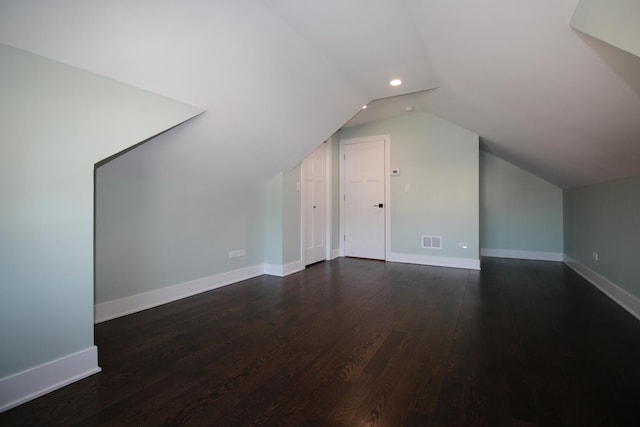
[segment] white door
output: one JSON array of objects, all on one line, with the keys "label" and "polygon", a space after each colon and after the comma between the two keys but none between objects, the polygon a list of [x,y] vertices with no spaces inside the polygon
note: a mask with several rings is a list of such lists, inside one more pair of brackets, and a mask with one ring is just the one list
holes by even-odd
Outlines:
[{"label": "white door", "polygon": [[367,142],[347,143],[343,145],[344,209],[344,256],[350,256],[377,259],[385,259],[385,212],[387,208],[385,204],[385,152],[384,139]]},{"label": "white door", "polygon": [[325,149],[326,144],[322,144],[308,157],[303,162],[304,198],[305,258],[305,266],[325,259],[326,250],[325,227],[325,200],[326,182]]}]

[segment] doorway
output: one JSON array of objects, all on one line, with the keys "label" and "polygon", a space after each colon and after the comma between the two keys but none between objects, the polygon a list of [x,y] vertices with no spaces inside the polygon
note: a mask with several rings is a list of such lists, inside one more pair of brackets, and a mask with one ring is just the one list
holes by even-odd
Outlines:
[{"label": "doorway", "polygon": [[389,163],[390,139],[389,135],[368,137],[343,140],[340,145],[341,179],[340,185],[341,217],[341,252],[345,256],[385,260],[388,249],[389,217]]},{"label": "doorway", "polygon": [[303,253],[305,266],[327,259],[328,240],[327,235],[327,214],[328,210],[327,197],[327,149],[327,143],[322,143],[313,153],[303,160],[301,180],[303,184],[302,201],[303,228],[302,232],[303,240]]}]

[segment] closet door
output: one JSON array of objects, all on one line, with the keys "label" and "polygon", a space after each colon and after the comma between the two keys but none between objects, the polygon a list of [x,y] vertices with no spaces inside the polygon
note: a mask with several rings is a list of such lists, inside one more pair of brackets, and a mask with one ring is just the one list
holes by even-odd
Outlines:
[{"label": "closet door", "polygon": [[324,143],[303,161],[304,198],[303,203],[305,246],[305,266],[325,259],[326,249],[326,216],[325,212],[326,208],[326,180],[325,149],[326,145]]}]

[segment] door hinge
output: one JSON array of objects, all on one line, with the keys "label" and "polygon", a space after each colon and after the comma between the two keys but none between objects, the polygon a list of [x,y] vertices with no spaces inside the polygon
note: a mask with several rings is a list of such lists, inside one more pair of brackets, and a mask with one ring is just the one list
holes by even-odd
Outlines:
[{"label": "door hinge", "polygon": [[344,241],[346,241],[346,233],[343,237]]},{"label": "door hinge", "polygon": [[346,154],[343,154],[343,160],[346,160]]}]

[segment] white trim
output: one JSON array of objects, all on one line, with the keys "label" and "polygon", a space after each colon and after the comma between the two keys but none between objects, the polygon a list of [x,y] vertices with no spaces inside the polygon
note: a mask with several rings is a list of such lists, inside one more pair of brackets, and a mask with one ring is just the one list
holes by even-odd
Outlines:
[{"label": "white trim", "polygon": [[305,268],[301,259],[284,265],[274,264],[264,264],[264,274],[274,276],[280,277],[284,277],[297,272],[304,270]]},{"label": "white trim", "polygon": [[390,224],[391,222],[391,184],[390,149],[391,142],[390,135],[384,135],[385,157],[385,261],[391,252]]},{"label": "white trim", "polygon": [[458,268],[476,270],[480,270],[480,260],[476,259],[460,258],[446,257],[401,253],[387,253],[387,261],[392,262],[415,264],[434,266]]},{"label": "white trim", "polygon": [[565,255],[564,258],[564,263],[610,298],[628,312],[640,320],[640,299],[631,294],[627,291],[596,272],[577,261]]},{"label": "white trim", "polygon": [[265,263],[264,266],[264,274],[274,276],[283,277],[283,266],[278,264],[269,264]]},{"label": "white trim", "polygon": [[[300,163],[300,232],[300,258],[303,262],[303,264],[306,264],[306,215],[305,209],[306,201],[307,193],[306,195],[305,184],[306,175],[305,170],[305,157]],[[267,269],[265,267],[265,274],[276,275],[278,274],[274,274],[266,273]]]},{"label": "white trim", "polygon": [[283,277],[286,276],[293,274],[300,271],[304,270],[305,268],[304,264],[302,260],[299,260],[283,265]]},{"label": "white trim", "polygon": [[384,187],[385,219],[385,255],[384,259],[387,260],[390,253],[390,228],[391,208],[390,185],[390,175],[391,171],[390,164],[390,153],[391,139],[390,134],[384,134],[382,135],[375,135],[363,137],[345,139],[339,141],[339,164],[340,172],[339,193],[340,221],[339,228],[340,232],[339,247],[340,256],[344,256],[344,250],[345,220],[344,203],[341,202],[344,200],[344,146],[350,144],[355,144],[383,140],[385,161],[384,169],[385,177]]},{"label": "white trim", "polygon": [[97,346],[92,346],[83,350],[0,379],[0,413],[36,398],[101,371],[98,365]]},{"label": "white trim", "polygon": [[95,324],[171,302],[194,295],[265,274],[274,276],[283,277],[304,270],[303,260],[298,260],[284,265],[274,264],[260,264],[210,276],[122,298],[101,303],[95,305]]},{"label": "white trim", "polygon": [[514,259],[533,260],[563,262],[563,254],[554,252],[527,251],[517,250],[489,249],[483,248],[481,251],[481,257],[490,257]]},{"label": "white trim", "polygon": [[330,259],[332,260],[337,258],[341,256],[341,253],[339,248],[335,249],[334,248],[331,252],[331,256]]},{"label": "white trim", "polygon": [[332,235],[332,226],[333,201],[332,198],[333,190],[332,159],[334,135],[332,136],[326,141],[325,154],[325,259],[327,260],[331,259]]},{"label": "white trim", "polygon": [[345,228],[344,224],[345,220],[344,216],[345,210],[344,204],[345,196],[344,179],[345,175],[344,166],[344,158],[345,154],[344,151],[343,140],[340,140],[339,143],[339,240],[339,248],[340,256],[344,256]]},{"label": "white trim", "polygon": [[95,305],[95,323],[98,323],[157,306],[187,297],[264,274],[265,269],[264,264],[260,264],[193,280],[122,298],[101,303]]}]

